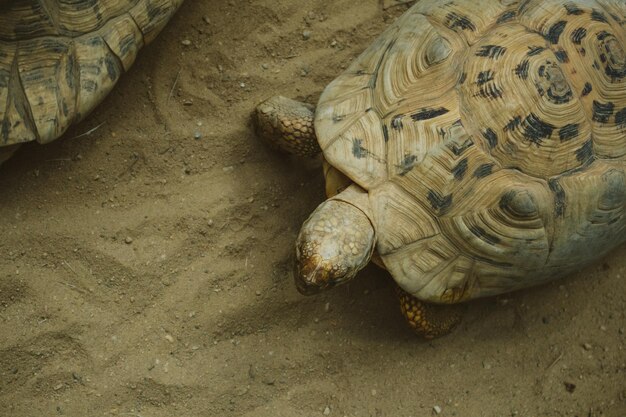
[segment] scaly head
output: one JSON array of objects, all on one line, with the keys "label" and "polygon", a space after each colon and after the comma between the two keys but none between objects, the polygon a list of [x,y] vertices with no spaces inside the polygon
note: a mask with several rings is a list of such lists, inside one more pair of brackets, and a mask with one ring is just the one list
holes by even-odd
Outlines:
[{"label": "scaly head", "polygon": [[302,294],[311,295],[325,289],[331,288],[351,280],[357,273],[369,263],[375,246],[375,231],[367,215],[355,205],[339,199],[326,200],[317,208],[303,225],[296,243],[296,284],[298,289]]}]

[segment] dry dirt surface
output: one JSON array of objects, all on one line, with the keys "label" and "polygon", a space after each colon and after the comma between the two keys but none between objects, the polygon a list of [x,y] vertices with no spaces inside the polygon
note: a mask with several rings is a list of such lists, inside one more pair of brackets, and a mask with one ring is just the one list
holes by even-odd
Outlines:
[{"label": "dry dirt surface", "polygon": [[404,324],[387,275],[371,266],[351,284],[313,298],[298,295],[291,278],[293,243],[302,221],[324,197],[320,165],[277,154],[266,148],[254,134],[249,118],[256,103],[277,93],[314,103],[325,85],[343,70],[406,6],[384,9],[378,0],[226,0],[187,1],[157,40],[143,51],[138,61],[99,109],[60,140],[45,146],[29,144],[0,169],[0,416],[124,416],[147,417],[194,416],[376,416],[411,417],[430,416],[626,416],[626,247],[618,248],[611,256],[567,279],[539,288],[472,303],[464,323],[450,336],[429,342],[415,338]]}]

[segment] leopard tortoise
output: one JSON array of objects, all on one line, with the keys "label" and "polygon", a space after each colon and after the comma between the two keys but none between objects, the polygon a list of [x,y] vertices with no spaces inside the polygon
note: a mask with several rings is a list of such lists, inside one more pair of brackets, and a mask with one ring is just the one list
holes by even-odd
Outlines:
[{"label": "leopard tortoise", "polygon": [[21,143],[35,140],[44,144],[61,136],[71,124],[82,119],[98,105],[117,82],[121,74],[129,69],[141,48],[154,39],[184,0],[0,0],[0,163],[8,158]]},{"label": "leopard tortoise", "polygon": [[387,269],[397,283],[402,311],[414,331],[428,338],[448,333],[460,319],[462,301],[500,294],[549,281],[576,271],[626,241],[626,2],[619,0],[420,0],[393,24],[322,92],[317,108],[278,96],[258,105],[255,117],[259,134],[275,146],[302,156],[323,152],[328,198],[306,220],[297,239],[296,285],[303,294],[310,294],[348,281],[372,259]]}]

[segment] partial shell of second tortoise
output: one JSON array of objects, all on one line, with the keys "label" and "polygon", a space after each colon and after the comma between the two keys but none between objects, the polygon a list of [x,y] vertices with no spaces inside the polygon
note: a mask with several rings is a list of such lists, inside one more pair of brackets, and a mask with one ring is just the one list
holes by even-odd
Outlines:
[{"label": "partial shell of second tortoise", "polygon": [[377,238],[377,250],[387,268],[402,288],[419,299],[437,303],[451,303],[531,286],[575,271],[626,241],[626,2],[619,0],[420,0],[381,35],[348,69],[325,89],[316,111],[315,130],[326,161],[367,191]]},{"label": "partial shell of second tortoise", "polygon": [[129,69],[141,48],[155,38],[184,0],[10,0],[3,1],[0,11],[0,146],[7,146],[35,140],[44,143],[54,140],[64,133],[71,124],[82,119],[108,94],[123,72]]}]

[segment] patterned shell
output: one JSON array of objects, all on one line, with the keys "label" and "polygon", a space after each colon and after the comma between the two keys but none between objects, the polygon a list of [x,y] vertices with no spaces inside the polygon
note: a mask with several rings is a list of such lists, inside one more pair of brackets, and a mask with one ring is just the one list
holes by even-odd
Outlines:
[{"label": "patterned shell", "polygon": [[43,143],[53,140],[63,134],[70,125],[86,116],[107,95],[124,71],[128,70],[135,60],[138,50],[154,38],[181,4],[183,0],[1,0],[0,27],[0,146],[36,140]]},{"label": "patterned shell", "polygon": [[626,2],[622,0],[420,0],[379,38],[344,73],[327,87],[320,100],[315,121],[319,141],[327,161],[368,191],[378,240],[377,249],[389,271],[403,288],[423,300],[448,303],[515,290],[567,274],[600,257],[626,240]]}]

